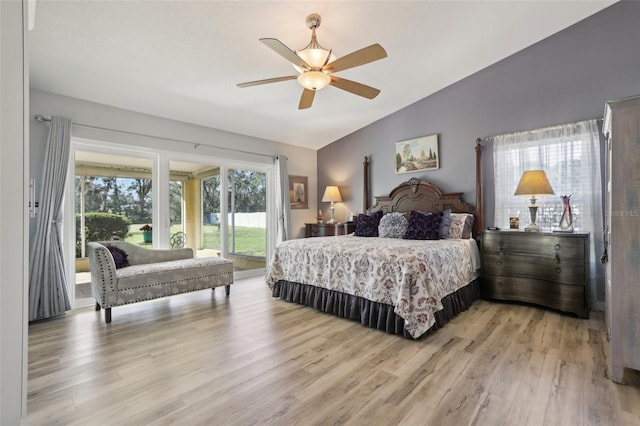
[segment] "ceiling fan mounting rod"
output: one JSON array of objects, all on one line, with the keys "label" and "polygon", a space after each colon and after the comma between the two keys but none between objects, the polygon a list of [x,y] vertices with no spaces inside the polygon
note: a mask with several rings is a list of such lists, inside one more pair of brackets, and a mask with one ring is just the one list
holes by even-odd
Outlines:
[{"label": "ceiling fan mounting rod", "polygon": [[[320,27],[321,19],[320,15],[314,13],[307,16],[305,22],[308,28],[312,30],[312,34],[311,39],[308,45],[296,52],[297,53],[305,50],[312,49],[326,51],[328,52],[325,62],[320,66],[324,66],[330,60],[331,50],[325,48],[318,43],[316,35],[316,28]],[[312,67],[312,69],[316,69],[318,70],[322,67]]]},{"label": "ceiling fan mounting rod", "polygon": [[312,30],[313,30],[319,27],[321,22],[321,18],[319,14],[315,13],[312,13],[306,17],[305,22],[308,28]]}]

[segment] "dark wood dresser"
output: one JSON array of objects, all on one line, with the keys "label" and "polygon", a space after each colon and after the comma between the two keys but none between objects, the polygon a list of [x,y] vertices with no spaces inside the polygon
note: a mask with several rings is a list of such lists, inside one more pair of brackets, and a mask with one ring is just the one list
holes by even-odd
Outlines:
[{"label": "dark wood dresser", "polygon": [[482,259],[482,291],[483,297],[495,299],[528,302],[576,314],[583,319],[589,317],[589,233],[579,233],[566,234],[558,233],[505,231],[485,231],[480,235]]},{"label": "dark wood dresser", "polygon": [[328,236],[345,235],[351,233],[355,231],[355,222],[345,222],[343,223],[330,224],[308,223],[305,224],[305,237],[321,237]]}]

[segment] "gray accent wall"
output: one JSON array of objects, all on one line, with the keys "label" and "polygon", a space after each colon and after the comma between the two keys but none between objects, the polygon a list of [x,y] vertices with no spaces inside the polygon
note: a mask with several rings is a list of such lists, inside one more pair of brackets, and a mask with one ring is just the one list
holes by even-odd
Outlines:
[{"label": "gray accent wall", "polygon": [[[318,194],[320,198],[325,185],[339,185],[344,201],[336,206],[336,219],[345,221],[350,211],[361,212],[363,203],[362,163],[365,156],[369,156],[371,164],[370,205],[375,195],[387,195],[392,188],[413,177],[428,180],[445,191],[465,193],[464,200],[475,205],[475,140],[479,138],[602,117],[605,101],[640,94],[640,2],[622,1],[548,38],[327,146],[318,151]],[[432,134],[439,135],[440,169],[434,171],[394,174],[394,142]],[[492,148],[485,145],[483,167],[485,226],[493,225]],[[597,301],[604,300],[603,286],[597,285]],[[403,78],[400,71],[389,78]],[[318,205],[325,210],[328,206],[319,200]],[[389,52],[388,60],[393,61],[393,52]],[[385,96],[385,87],[381,87],[381,96]],[[367,108],[367,101],[363,100],[362,108]]]}]

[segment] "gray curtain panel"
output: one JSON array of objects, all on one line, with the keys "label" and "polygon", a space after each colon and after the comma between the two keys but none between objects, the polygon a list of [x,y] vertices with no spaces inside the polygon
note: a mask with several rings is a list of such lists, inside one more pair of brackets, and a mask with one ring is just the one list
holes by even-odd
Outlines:
[{"label": "gray curtain panel", "polygon": [[51,120],[44,165],[35,237],[30,248],[29,281],[29,321],[47,318],[59,315],[71,309],[66,288],[67,284],[61,235],[62,229],[62,208],[69,155],[70,143],[71,119],[53,116]]},{"label": "gray curtain panel", "polygon": [[275,158],[276,200],[276,210],[277,224],[276,245],[291,238],[290,200],[289,195],[289,186],[287,166],[287,156],[280,155]]}]

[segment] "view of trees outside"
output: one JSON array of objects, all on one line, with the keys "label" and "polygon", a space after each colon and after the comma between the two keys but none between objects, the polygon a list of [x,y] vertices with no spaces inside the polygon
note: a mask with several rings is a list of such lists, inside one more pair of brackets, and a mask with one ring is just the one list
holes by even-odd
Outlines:
[{"label": "view of trees outside", "polygon": [[221,180],[219,175],[215,175],[204,179],[202,183],[202,196],[203,204],[204,224],[217,225],[219,220],[217,215],[220,211],[220,188]]},{"label": "view of trees outside", "polygon": [[[228,186],[228,204],[230,212],[234,211],[238,213],[243,213],[266,212],[266,174],[261,172],[246,170],[234,170],[229,173]],[[220,188],[221,180],[219,175],[203,179],[202,193],[203,201],[203,211],[206,217],[208,213],[219,213],[220,209]],[[235,194],[235,199],[231,199]]]},{"label": "view of trees outside", "polygon": [[[230,213],[266,213],[266,174],[261,172],[246,170],[230,170],[227,182],[228,209]],[[220,198],[221,176],[216,175],[203,179],[202,185],[203,215],[203,248],[221,250],[220,229]],[[230,220],[228,224],[229,228],[229,251],[233,253],[240,253],[258,256],[266,256],[266,228],[241,226]]]},{"label": "view of trees outside", "polygon": [[171,225],[182,225],[182,203],[183,191],[182,182],[178,181],[170,181],[169,191],[170,209],[170,221]]},{"label": "view of trees outside", "polygon": [[[235,206],[234,212],[250,213],[266,211],[266,174],[260,172],[248,170],[235,170],[229,173],[229,201],[230,211],[233,203]],[[232,204],[232,194],[235,194],[235,200]]]},{"label": "view of trees outside", "polygon": [[[152,223],[152,181],[148,179],[90,176],[75,176],[75,213],[81,212],[81,179],[84,179],[84,213],[110,213],[124,216],[131,225],[126,240],[137,243],[142,243],[142,234],[139,226]],[[228,176],[228,207],[230,212],[243,213],[266,213],[266,173],[248,170],[231,170]],[[202,180],[202,190],[204,248],[220,249],[220,232],[219,225],[221,177],[217,175]],[[266,229],[262,228],[232,227],[229,222],[230,240],[234,240],[234,252],[266,256]],[[170,181],[169,192],[171,234],[182,230],[182,212],[183,184],[179,181]]]},{"label": "view of trees outside", "polygon": [[[108,177],[85,176],[84,190],[85,212],[101,212],[125,215],[133,223],[151,223],[151,209],[152,183],[150,179],[139,179]],[[80,212],[81,193],[80,195],[82,176],[75,176],[75,211]]]}]

